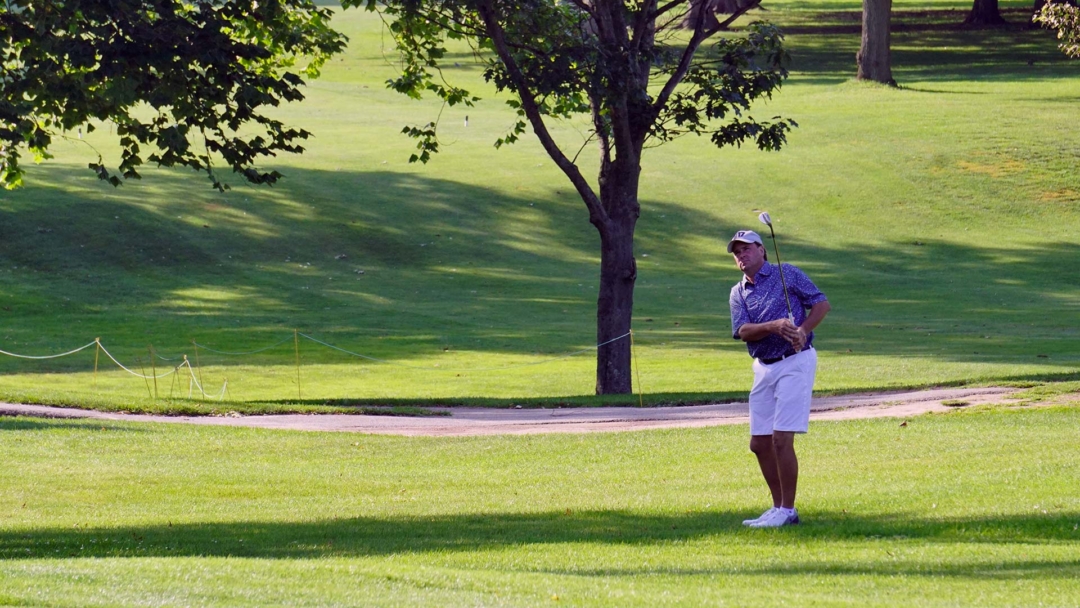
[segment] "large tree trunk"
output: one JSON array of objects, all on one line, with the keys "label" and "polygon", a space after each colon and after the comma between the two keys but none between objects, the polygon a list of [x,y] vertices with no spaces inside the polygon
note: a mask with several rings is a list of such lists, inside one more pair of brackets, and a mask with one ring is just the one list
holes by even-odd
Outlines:
[{"label": "large tree trunk", "polygon": [[891,74],[890,25],[892,0],[863,0],[862,38],[860,50],[857,55],[858,72],[856,77],[860,80],[868,80],[893,85],[897,85]]},{"label": "large tree trunk", "polygon": [[[1034,0],[1032,10],[1032,17],[1039,14],[1042,9],[1048,2],[1048,0]],[[1033,29],[1041,26],[1032,19],[1029,19],[1028,23],[1028,27]]]},{"label": "large tree trunk", "polygon": [[601,257],[597,317],[597,338],[599,346],[597,359],[596,394],[627,394],[633,391],[631,367],[631,340],[625,336],[631,329],[634,287],[636,282],[636,261],[633,254],[634,233],[640,210],[637,198],[639,167],[617,161],[601,174],[601,199],[609,213],[609,219],[597,226],[601,239]]},{"label": "large tree trunk", "polygon": [[998,0],[974,0],[972,9],[964,22],[966,25],[1001,25],[1007,23],[1000,14]]}]

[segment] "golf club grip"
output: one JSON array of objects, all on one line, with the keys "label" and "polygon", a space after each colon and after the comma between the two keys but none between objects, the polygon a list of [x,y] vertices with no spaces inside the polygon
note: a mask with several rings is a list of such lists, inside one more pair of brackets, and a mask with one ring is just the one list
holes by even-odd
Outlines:
[{"label": "golf club grip", "polygon": [[[793,324],[791,325],[795,325],[795,320],[793,314],[789,311],[788,320]],[[801,352],[802,348],[797,348],[793,345],[792,344],[793,349],[796,353]]]}]

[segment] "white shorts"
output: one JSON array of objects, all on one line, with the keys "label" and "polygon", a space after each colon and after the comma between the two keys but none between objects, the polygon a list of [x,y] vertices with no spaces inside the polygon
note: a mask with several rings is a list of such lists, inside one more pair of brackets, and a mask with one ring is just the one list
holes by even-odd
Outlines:
[{"label": "white shorts", "polygon": [[811,400],[817,362],[817,352],[811,348],[772,364],[766,365],[755,359],[753,364],[754,382],[749,397],[750,419],[750,431],[753,436],[770,435],[775,431],[807,433]]}]

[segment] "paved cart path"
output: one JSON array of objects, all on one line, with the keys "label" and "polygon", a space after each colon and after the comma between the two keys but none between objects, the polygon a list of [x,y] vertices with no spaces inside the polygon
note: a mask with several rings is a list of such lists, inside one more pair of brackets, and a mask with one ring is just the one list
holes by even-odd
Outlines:
[{"label": "paved cart path", "polygon": [[[167,416],[113,413],[46,406],[0,403],[0,415],[177,423],[317,431],[334,431],[417,436],[443,436],[618,431],[680,427],[700,427],[727,424],[744,424],[748,422],[748,405],[744,402],[711,405],[643,408],[625,407],[555,408],[551,409],[429,408],[433,411],[449,412],[450,416],[412,417],[371,415],[299,414],[251,416]],[[813,399],[810,420],[830,420],[885,417],[908,417],[930,412],[947,411],[956,407],[944,406],[942,401],[961,400],[967,405],[1008,402],[1016,389],[988,387],[944,389],[858,394]]]}]

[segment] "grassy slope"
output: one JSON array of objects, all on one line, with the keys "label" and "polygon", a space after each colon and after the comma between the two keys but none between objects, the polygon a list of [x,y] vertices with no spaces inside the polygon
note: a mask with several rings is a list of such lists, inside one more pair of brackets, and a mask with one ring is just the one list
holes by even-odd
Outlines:
[{"label": "grassy slope", "polygon": [[910,605],[1074,605],[1080,601],[1078,463],[1071,446],[1080,411],[1075,409],[987,410],[918,417],[901,429],[896,419],[817,424],[800,444],[804,474],[800,491],[803,526],[779,531],[748,531],[738,524],[767,501],[740,427],[608,434],[425,439],[70,421],[1,420],[0,492],[0,604],[66,606],[147,605],[540,605],[559,597],[560,605]]},{"label": "grassy slope", "polygon": [[[444,152],[427,167],[407,165],[410,143],[397,131],[437,115],[437,104],[410,102],[383,89],[393,52],[371,18],[349,11],[338,24],[353,37],[352,49],[311,86],[309,101],[282,112],[317,135],[303,157],[279,159],[287,180],[274,190],[245,187],[219,196],[190,174],[148,170],[146,181],[112,190],[78,167],[93,156],[79,143],[58,146],[58,159],[33,170],[30,188],[0,195],[0,348],[33,355],[61,351],[99,337],[124,363],[148,370],[147,343],[172,360],[195,353],[191,339],[222,350],[247,351],[288,339],[294,327],[351,350],[416,367],[393,367],[355,359],[303,342],[300,392],[291,342],[246,358],[198,352],[208,393],[228,380],[231,399],[458,399],[475,396],[521,400],[590,394],[594,363],[589,352],[558,362],[504,371],[482,371],[540,361],[593,344],[598,241],[571,189],[531,139],[497,153],[489,146],[512,122],[498,100],[442,112]],[[1026,30],[962,31],[940,27],[960,16],[941,12],[897,13],[905,28],[894,37],[897,90],[852,84],[852,59],[858,40],[851,21],[856,4],[780,3],[769,16],[790,25],[795,74],[780,95],[758,113],[791,116],[801,124],[783,153],[712,149],[707,141],[687,139],[649,152],[644,166],[635,324],[642,387],[652,401],[686,401],[741,396],[748,381],[745,348],[728,337],[727,290],[738,277],[722,247],[731,231],[754,223],[753,208],[768,208],[777,222],[784,259],[804,266],[829,295],[835,310],[820,332],[819,390],[844,390],[950,383],[1076,378],[1080,321],[1078,198],[1074,170],[1080,139],[1073,117],[1080,65],[1063,59],[1046,33]],[[2,397],[130,409],[149,407],[150,385],[116,370],[92,379],[93,356],[89,352],[44,364],[0,358]],[[475,82],[480,75],[464,55],[451,75]],[[158,394],[186,395],[190,382],[164,379]],[[569,147],[581,138],[572,124],[558,132]],[[898,8],[957,8],[957,4],[898,3]],[[92,142],[109,151],[106,128]]]}]

